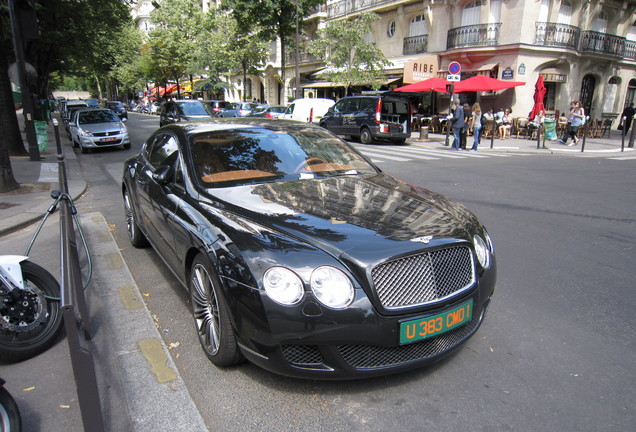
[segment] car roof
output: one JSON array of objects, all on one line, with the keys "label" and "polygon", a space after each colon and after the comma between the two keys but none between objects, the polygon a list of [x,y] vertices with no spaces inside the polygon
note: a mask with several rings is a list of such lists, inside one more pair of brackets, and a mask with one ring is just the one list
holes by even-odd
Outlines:
[{"label": "car roof", "polygon": [[309,128],[313,129],[324,130],[324,129],[311,123],[300,122],[292,120],[271,119],[258,117],[234,117],[230,118],[215,118],[185,122],[173,123],[160,128],[166,130],[172,130],[177,133],[186,135],[233,129],[246,129],[252,127],[266,128],[272,130],[280,131],[286,129],[296,130]]}]

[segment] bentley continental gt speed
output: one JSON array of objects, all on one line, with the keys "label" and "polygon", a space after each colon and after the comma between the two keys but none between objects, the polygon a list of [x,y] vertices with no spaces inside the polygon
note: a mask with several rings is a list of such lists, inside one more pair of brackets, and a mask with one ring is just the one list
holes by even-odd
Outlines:
[{"label": "bentley continental gt speed", "polygon": [[285,120],[238,118],[172,124],[159,129],[148,138],[138,155],[125,162],[122,190],[129,239],[136,248],[150,244],[189,292],[196,331],[205,354],[218,367],[230,366],[246,359],[270,371],[289,376],[317,379],[350,379],[398,372],[428,365],[454,352],[475,333],[483,320],[495,286],[496,266],[493,245],[485,227],[463,206],[439,194],[410,184],[382,171],[344,141],[316,125]]}]

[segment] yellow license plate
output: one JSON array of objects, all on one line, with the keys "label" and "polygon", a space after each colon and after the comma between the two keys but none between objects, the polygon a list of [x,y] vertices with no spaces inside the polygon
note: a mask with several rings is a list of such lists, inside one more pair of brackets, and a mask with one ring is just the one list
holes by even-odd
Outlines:
[{"label": "yellow license plate", "polygon": [[454,329],[468,322],[472,319],[473,301],[471,298],[470,300],[455,308],[443,313],[400,323],[400,344],[411,343],[438,335]]}]

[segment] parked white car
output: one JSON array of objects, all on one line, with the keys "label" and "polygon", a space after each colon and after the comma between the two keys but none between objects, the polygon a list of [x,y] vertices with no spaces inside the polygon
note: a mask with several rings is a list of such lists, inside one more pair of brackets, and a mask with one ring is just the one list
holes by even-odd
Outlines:
[{"label": "parked white car", "polygon": [[322,118],[327,112],[329,108],[335,104],[334,100],[322,98],[301,98],[293,101],[287,108],[284,114],[278,117],[282,119],[288,119],[306,122],[319,123]]},{"label": "parked white car", "polygon": [[115,113],[109,109],[105,108],[87,108],[76,111],[73,116],[72,120],[69,124],[69,130],[72,142],[74,147],[79,147],[82,153],[87,153],[89,149],[117,146],[121,146],[125,149],[130,149],[131,144],[127,128]]}]

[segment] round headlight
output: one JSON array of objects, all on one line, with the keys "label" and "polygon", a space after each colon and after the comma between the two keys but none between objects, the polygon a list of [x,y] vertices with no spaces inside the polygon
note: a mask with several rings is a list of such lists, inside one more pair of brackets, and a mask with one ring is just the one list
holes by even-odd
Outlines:
[{"label": "round headlight", "polygon": [[478,235],[474,235],[473,240],[474,246],[477,258],[482,268],[486,269],[490,268],[490,251],[485,241]]},{"label": "round headlight", "polygon": [[263,283],[265,290],[269,297],[277,303],[287,306],[296,304],[303,298],[303,286],[302,282],[298,276],[290,270],[282,267],[272,267],[267,270],[263,277]]},{"label": "round headlight", "polygon": [[333,267],[323,266],[314,270],[311,276],[311,288],[314,294],[319,301],[326,306],[335,309],[342,309],[348,307],[352,302],[354,295],[354,291],[353,286],[349,278],[341,271]]}]

